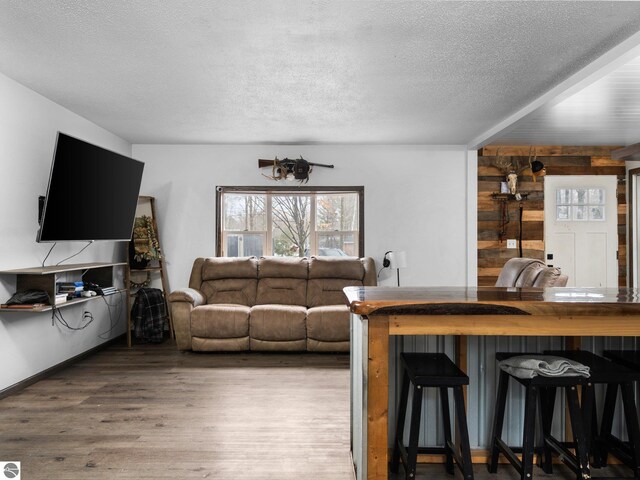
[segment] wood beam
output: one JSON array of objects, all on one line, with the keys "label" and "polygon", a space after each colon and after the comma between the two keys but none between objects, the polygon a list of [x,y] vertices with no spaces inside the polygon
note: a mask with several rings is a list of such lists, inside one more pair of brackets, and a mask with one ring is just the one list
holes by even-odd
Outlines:
[{"label": "wood beam", "polygon": [[[533,153],[539,157],[550,156],[593,156],[606,157],[610,155],[612,151],[620,148],[620,146],[575,146],[541,145],[533,145],[534,148]],[[523,156],[528,157],[531,151],[531,145],[504,145],[494,144],[485,146],[478,151],[478,156],[495,156],[499,152],[500,156]]]},{"label": "wood beam", "polygon": [[630,145],[626,147],[611,151],[611,158],[615,160],[636,160],[640,159],[640,143],[635,143],[637,144]]}]

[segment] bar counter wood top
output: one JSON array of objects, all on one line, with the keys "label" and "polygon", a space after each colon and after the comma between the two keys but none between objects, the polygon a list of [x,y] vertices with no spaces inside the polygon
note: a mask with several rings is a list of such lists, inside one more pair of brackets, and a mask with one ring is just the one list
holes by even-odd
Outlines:
[{"label": "bar counter wood top", "polygon": [[[599,314],[606,315],[614,313],[626,314],[638,314],[640,307],[640,296],[637,289],[621,288],[516,288],[484,287],[348,287],[344,289],[352,312],[361,315],[394,315],[415,314],[420,315],[457,314],[476,315],[493,314],[519,314],[523,315],[542,314],[586,312],[592,314],[597,303]],[[489,311],[495,307],[495,312]]]},{"label": "bar counter wood top", "polygon": [[[352,339],[352,391],[357,393],[353,398],[352,431],[356,433],[352,448],[357,479],[387,479],[388,449],[389,335],[455,335],[462,340],[468,335],[499,336],[507,335],[524,336],[565,336],[565,348],[578,348],[580,336],[640,336],[640,296],[637,289],[619,288],[570,288],[428,287],[348,287],[344,289],[352,315],[352,331],[359,337]],[[466,365],[466,342],[457,347],[456,361],[463,370]]]}]

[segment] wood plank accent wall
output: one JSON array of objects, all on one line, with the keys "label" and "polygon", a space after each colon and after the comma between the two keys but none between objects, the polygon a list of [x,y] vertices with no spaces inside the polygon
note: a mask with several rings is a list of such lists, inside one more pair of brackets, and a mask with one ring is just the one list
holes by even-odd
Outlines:
[{"label": "wood plank accent wall", "polygon": [[[501,269],[508,259],[519,256],[519,249],[506,249],[506,238],[519,239],[519,205],[523,206],[522,244],[524,257],[544,259],[544,177],[538,177],[535,183],[525,170],[519,177],[518,190],[522,192],[529,192],[527,199],[521,202],[508,201],[508,222],[505,229],[505,241],[499,242],[499,235],[501,211],[499,202],[490,195],[500,191],[500,182],[504,180],[504,175],[494,164],[498,148],[501,157],[510,157],[514,161],[526,166],[529,156],[530,146],[508,146],[490,145],[478,150],[478,286],[493,286]],[[536,158],[545,164],[547,175],[616,175],[618,179],[618,232],[619,254],[619,286],[626,286],[626,214],[627,208],[625,180],[626,176],[624,160],[611,160],[611,151],[621,147],[615,146],[589,146],[585,147],[549,146],[535,146]]]}]

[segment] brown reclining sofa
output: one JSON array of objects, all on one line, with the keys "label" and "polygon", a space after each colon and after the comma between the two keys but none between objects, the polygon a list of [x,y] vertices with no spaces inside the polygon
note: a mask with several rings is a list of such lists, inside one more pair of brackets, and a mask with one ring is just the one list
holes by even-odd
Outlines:
[{"label": "brown reclining sofa", "polygon": [[349,312],[342,289],[347,286],[376,286],[375,264],[372,258],[342,257],[313,257],[309,258],[273,257],[245,257],[237,258],[212,257],[195,259],[188,287],[172,292],[169,299],[178,348],[182,350],[209,351],[349,351]]}]

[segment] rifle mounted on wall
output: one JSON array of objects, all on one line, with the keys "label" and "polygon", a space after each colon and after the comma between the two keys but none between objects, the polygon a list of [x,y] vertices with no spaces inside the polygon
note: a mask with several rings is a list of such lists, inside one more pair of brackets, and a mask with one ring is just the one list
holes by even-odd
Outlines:
[{"label": "rifle mounted on wall", "polygon": [[266,177],[276,180],[286,179],[289,180],[298,180],[302,183],[307,183],[309,179],[309,175],[315,166],[327,168],[334,168],[334,165],[308,162],[301,156],[297,159],[290,159],[286,158],[279,160],[276,156],[274,160],[258,159],[259,168],[272,167],[272,175]]}]

